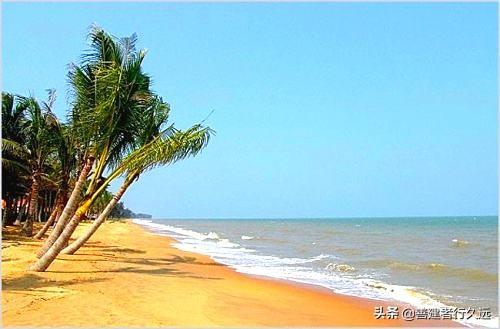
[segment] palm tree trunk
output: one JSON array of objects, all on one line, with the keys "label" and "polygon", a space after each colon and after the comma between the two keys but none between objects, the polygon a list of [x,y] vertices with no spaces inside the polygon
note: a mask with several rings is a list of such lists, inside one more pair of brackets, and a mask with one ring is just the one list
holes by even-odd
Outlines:
[{"label": "palm tree trunk", "polygon": [[38,208],[39,183],[40,179],[40,173],[38,170],[34,170],[32,177],[31,195],[30,196],[31,200],[30,202],[30,206],[28,210],[28,216],[21,230],[20,234],[24,236],[31,237],[33,234],[33,223],[36,217]]},{"label": "palm tree trunk", "polygon": [[137,176],[134,176],[130,179],[126,179],[122,185],[112,199],[98,217],[87,231],[70,245],[62,250],[61,253],[66,254],[73,254],[82,247],[97,230],[100,226],[107,218],[109,214],[124,194],[135,178]]},{"label": "palm tree trunk", "polygon": [[21,199],[21,203],[20,208],[15,221],[14,221],[13,225],[16,226],[20,225],[21,222],[27,207],[28,205],[27,198],[26,196]]},{"label": "palm tree trunk", "polygon": [[12,207],[12,198],[9,196],[7,196],[6,199],[6,208],[11,209]]},{"label": "palm tree trunk", "polygon": [[42,222],[43,212],[45,206],[45,202],[44,199],[42,199],[39,205],[37,216],[37,220],[38,222]]},{"label": "palm tree trunk", "polygon": [[50,227],[54,221],[56,217],[58,210],[56,207],[52,212],[48,219],[45,223],[44,225],[37,233],[34,237],[36,239],[41,239]]},{"label": "palm tree trunk", "polygon": [[68,193],[67,189],[68,189],[66,182],[61,182],[61,186],[56,194],[54,202],[53,210],[49,218],[45,224],[42,228],[34,237],[37,239],[41,239],[48,230],[52,225],[60,216],[66,203],[67,203],[68,199],[67,195]]},{"label": "palm tree trunk", "polygon": [[[53,199],[52,201],[53,195],[53,191],[49,191],[47,194],[47,198],[46,199],[47,201],[45,206],[44,213],[45,218],[47,218],[47,214],[51,214],[55,207],[53,207]],[[51,210],[52,208],[52,212]],[[50,216],[49,217],[50,219]]]},{"label": "palm tree trunk", "polygon": [[38,222],[42,222],[44,218],[44,210],[46,206],[46,193],[43,193],[39,208],[38,218]]},{"label": "palm tree trunk", "polygon": [[62,211],[63,204],[61,199],[58,195],[56,205],[53,210],[48,220],[47,220],[42,228],[34,237],[34,238],[39,239],[41,239],[50,227],[56,218],[58,213]]},{"label": "palm tree trunk", "polygon": [[65,206],[68,202],[69,197],[68,195],[68,191],[69,187],[66,185],[63,189],[63,194],[62,192],[61,199],[60,208],[55,218],[54,225],[53,225],[54,227],[57,223],[60,217]]},{"label": "palm tree trunk", "polygon": [[35,264],[33,264],[30,268],[31,271],[43,272],[47,269],[63,249],[68,245],[68,241],[78,225],[86,211],[87,211],[91,204],[91,200],[87,200],[83,205],[79,207],[72,218],[64,228],[64,229],[52,245]]},{"label": "palm tree trunk", "polygon": [[15,196],[12,201],[9,197],[6,197],[6,199],[2,199],[2,227],[4,227],[11,223],[12,219],[16,216],[17,216],[16,206],[17,206],[16,202],[17,198]]},{"label": "palm tree trunk", "polygon": [[10,210],[6,205],[5,208],[2,209],[2,228],[4,228],[9,220],[10,214]]},{"label": "palm tree trunk", "polygon": [[69,196],[68,191],[72,190],[74,189],[74,185],[70,187],[69,184],[69,175],[64,175],[61,182],[60,189],[60,204],[61,208],[59,212],[57,214],[54,222],[54,226],[55,226],[59,219],[65,206],[68,202]]},{"label": "palm tree trunk", "polygon": [[12,212],[13,214],[17,214],[18,202],[18,198],[17,196],[13,198],[12,208]]},{"label": "palm tree trunk", "polygon": [[31,193],[28,193],[26,196],[27,200],[27,204],[25,208],[25,211],[22,218],[21,217],[21,222],[23,222],[23,219],[26,219],[28,215],[28,211],[30,207],[31,201]]},{"label": "palm tree trunk", "polygon": [[37,254],[37,257],[41,257],[48,251],[58,238],[61,233],[66,225],[68,221],[75,213],[78,206],[79,201],[81,192],[83,190],[84,184],[91,169],[94,161],[94,157],[90,157],[86,160],[85,164],[80,173],[77,181],[74,187],[70,197],[63,210],[58,220],[56,225],[42,247]]}]

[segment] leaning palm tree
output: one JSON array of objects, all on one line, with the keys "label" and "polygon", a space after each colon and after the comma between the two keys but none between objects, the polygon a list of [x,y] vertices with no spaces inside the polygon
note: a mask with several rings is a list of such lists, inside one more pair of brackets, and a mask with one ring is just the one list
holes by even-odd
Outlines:
[{"label": "leaning palm tree", "polygon": [[62,251],[62,253],[69,254],[75,253],[97,230],[104,221],[132,183],[136,181],[142,173],[157,166],[168,165],[190,156],[194,156],[202,150],[207,144],[212,132],[209,128],[196,125],[186,131],[175,131],[171,134],[171,128],[164,132],[133,152],[123,161],[122,165],[126,171],[126,175],[125,180],[104,210],[93,223],[89,230]]},{"label": "leaning palm tree", "polygon": [[[141,66],[146,52],[135,50],[136,36],[117,40],[98,27],[93,27],[90,33],[91,50],[83,56],[82,66],[73,65],[69,73],[69,78],[74,99],[70,123],[76,146],[80,151],[80,174],[76,185],[57,223],[38,254],[39,258],[53,245],[68,223],[73,217],[80,218],[85,214],[95,199],[95,194],[104,191],[102,187],[106,180],[103,176],[107,169],[116,165],[123,155],[132,149],[139,130],[140,118],[146,110],[153,96],[150,90],[150,78],[143,72]],[[82,196],[84,184],[89,177],[89,181]]]},{"label": "leaning palm tree", "polygon": [[[76,144],[83,151],[81,157],[84,161],[86,170],[82,170],[71,196],[54,228],[38,254],[40,258],[30,269],[40,271],[46,269],[65,246],[82,218],[99,196],[113,180],[124,174],[125,168],[118,165],[123,157],[136,147],[142,126],[150,116],[152,106],[156,101],[156,96],[150,91],[150,78],[142,72],[141,66],[145,55],[144,51],[136,52],[134,45],[136,41],[135,35],[118,41],[100,29],[94,28],[91,32],[92,51],[86,55],[82,67],[74,66],[69,75],[75,98],[71,118],[71,126],[78,138]],[[86,185],[85,193],[81,196],[84,184]],[[104,177],[104,172],[110,172],[109,177]],[[89,167],[93,167],[91,173]]]}]

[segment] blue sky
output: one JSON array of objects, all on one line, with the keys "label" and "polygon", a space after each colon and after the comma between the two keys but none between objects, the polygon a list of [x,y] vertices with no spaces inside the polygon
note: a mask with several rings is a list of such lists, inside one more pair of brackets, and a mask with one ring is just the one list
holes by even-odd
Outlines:
[{"label": "blue sky", "polygon": [[67,4],[4,3],[2,14],[2,74],[3,90],[44,99],[46,88],[56,88],[59,96],[55,111],[63,117],[68,107],[67,64],[77,61],[86,48],[86,32],[94,22],[118,37],[138,33],[140,47],[149,50],[143,67],[153,78],[155,90],[172,105],[172,121],[184,128],[205,118],[211,110],[215,110],[207,122],[217,133],[201,156],[144,174],[124,197],[125,205],[137,212],[147,212],[157,217],[180,218],[412,216],[427,215],[476,215],[497,213],[497,5],[493,3],[395,4],[328,3],[250,4],[103,3]]}]

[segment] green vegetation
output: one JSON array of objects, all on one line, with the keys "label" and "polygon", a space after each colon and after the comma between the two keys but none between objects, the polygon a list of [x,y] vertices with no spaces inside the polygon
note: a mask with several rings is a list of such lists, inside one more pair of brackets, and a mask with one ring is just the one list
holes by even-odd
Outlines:
[{"label": "green vegetation", "polygon": [[[89,34],[90,50],[85,52],[80,63],[71,65],[68,75],[71,92],[71,104],[66,122],[62,122],[51,110],[55,101],[55,92],[50,90],[48,100],[41,103],[32,97],[17,96],[7,93],[2,93],[2,165],[3,175],[2,186],[4,205],[2,225],[10,225],[25,220],[19,233],[29,237],[43,238],[46,232],[50,232],[38,254],[39,260],[32,265],[31,270],[45,271],[60,253],[74,253],[90,238],[107,217],[132,217],[136,216],[119,201],[128,188],[139,179],[141,174],[158,166],[165,166],[196,155],[207,146],[213,131],[200,123],[182,131],[168,122],[170,106],[151,90],[151,78],[141,69],[146,52],[136,49],[136,35],[119,39],[94,26]],[[94,219],[90,230],[68,246],[69,240],[79,223],[85,219]],[[107,189],[110,183],[120,177],[124,180],[118,191],[112,194]],[[33,221],[45,221],[45,225],[37,234],[33,235]]]}]

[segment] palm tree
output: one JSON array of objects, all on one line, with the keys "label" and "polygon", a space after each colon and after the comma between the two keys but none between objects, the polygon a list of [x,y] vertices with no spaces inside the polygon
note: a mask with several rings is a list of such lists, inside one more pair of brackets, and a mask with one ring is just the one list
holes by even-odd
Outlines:
[{"label": "palm tree", "polygon": [[[33,223],[37,216],[40,186],[42,178],[48,178],[44,173],[46,162],[50,155],[54,150],[50,132],[54,116],[51,109],[55,100],[55,94],[53,90],[49,90],[49,97],[48,102],[43,102],[41,106],[36,99],[32,97],[19,97],[18,110],[24,112],[26,116],[21,128],[22,130],[16,133],[21,143],[15,140],[3,139],[2,144],[4,150],[8,150],[16,154],[28,164],[27,168],[29,172],[31,183],[29,195],[30,200],[28,211],[28,216],[21,230],[21,234],[30,237],[33,235]],[[21,167],[20,163],[17,167]]]},{"label": "palm tree", "polygon": [[[198,124],[184,133],[170,126],[155,137],[146,133],[145,126],[159,124],[158,129],[168,116],[168,106],[150,91],[150,78],[142,72],[141,66],[145,52],[135,52],[135,36],[119,40],[115,39],[96,27],[90,32],[92,51],[86,55],[83,65],[79,67],[74,66],[70,73],[70,79],[75,98],[71,118],[71,125],[78,137],[76,143],[84,151],[81,157],[92,165],[95,158],[95,164],[82,200],[72,199],[76,186],[56,226],[52,232],[42,250],[40,259],[29,268],[35,271],[45,271],[64,248],[81,220],[110,183],[119,176],[126,175],[126,184],[122,194],[141,172],[159,165],[171,163],[195,154],[205,147],[211,131]],[[79,180],[85,181],[88,173],[80,174]],[[164,111],[155,111],[158,107]],[[106,178],[103,173],[109,173]]]},{"label": "palm tree", "polygon": [[13,94],[2,92],[2,137],[6,139],[14,141],[18,143],[22,142],[24,137],[23,134],[23,128],[26,122],[25,112],[26,108],[19,102],[15,105],[16,98]]},{"label": "palm tree", "polygon": [[[27,203],[27,199],[26,195],[30,188],[29,179],[29,164],[26,158],[26,154],[18,149],[17,145],[23,145],[24,137],[24,131],[26,123],[25,108],[13,94],[2,92],[2,174],[2,199],[6,200],[7,205],[11,204],[10,200],[16,197],[20,199],[21,206],[19,210],[18,217],[22,216],[24,212],[24,207]],[[4,208],[3,225],[10,223],[13,218],[14,212],[10,211],[9,207]]]},{"label": "palm tree", "polygon": [[[140,118],[153,96],[149,89],[150,78],[142,72],[141,65],[145,55],[144,51],[135,52],[136,35],[117,40],[98,27],[93,27],[89,35],[91,43],[91,50],[85,55],[81,66],[73,65],[69,73],[69,78],[74,98],[73,107],[71,114],[71,125],[76,147],[82,151],[80,155],[82,162],[94,167],[91,174],[90,181],[82,198],[80,196],[84,185],[79,185],[79,190],[73,190],[75,197],[69,199],[55,227],[37,256],[41,257],[52,246],[68,223],[74,216],[76,223],[87,212],[95,198],[95,193],[104,191],[101,187],[104,183],[103,175],[106,170],[115,166],[122,156],[132,148],[139,128]],[[79,177],[85,182],[87,177]],[[89,174],[82,170],[80,174]]]},{"label": "palm tree", "polygon": [[38,208],[38,201],[40,185],[44,167],[49,156],[54,150],[51,135],[52,125],[56,119],[51,109],[55,101],[55,92],[50,89],[48,102],[43,102],[41,107],[33,97],[22,99],[26,103],[28,118],[28,123],[26,133],[25,147],[29,154],[31,177],[32,178],[30,207],[28,210],[28,217],[21,230],[21,234],[30,237],[33,235],[33,223],[36,217]]},{"label": "palm tree", "polygon": [[[38,254],[41,258],[55,242],[70,221],[75,228],[81,218],[88,210],[98,195],[105,190],[105,185],[121,173],[115,172],[106,179],[102,176],[106,170],[112,170],[123,156],[133,148],[137,133],[140,129],[141,117],[146,112],[154,96],[150,89],[150,78],[142,72],[141,65],[145,55],[144,51],[135,51],[136,36],[117,40],[99,28],[93,27],[90,33],[91,51],[85,55],[81,67],[74,65],[69,73],[69,77],[73,92],[74,100],[71,116],[71,126],[77,138],[75,142],[78,148],[83,150],[81,157],[86,163],[90,158],[95,164],[83,198],[70,198],[54,229]],[[78,195],[82,191],[73,191]]]}]

